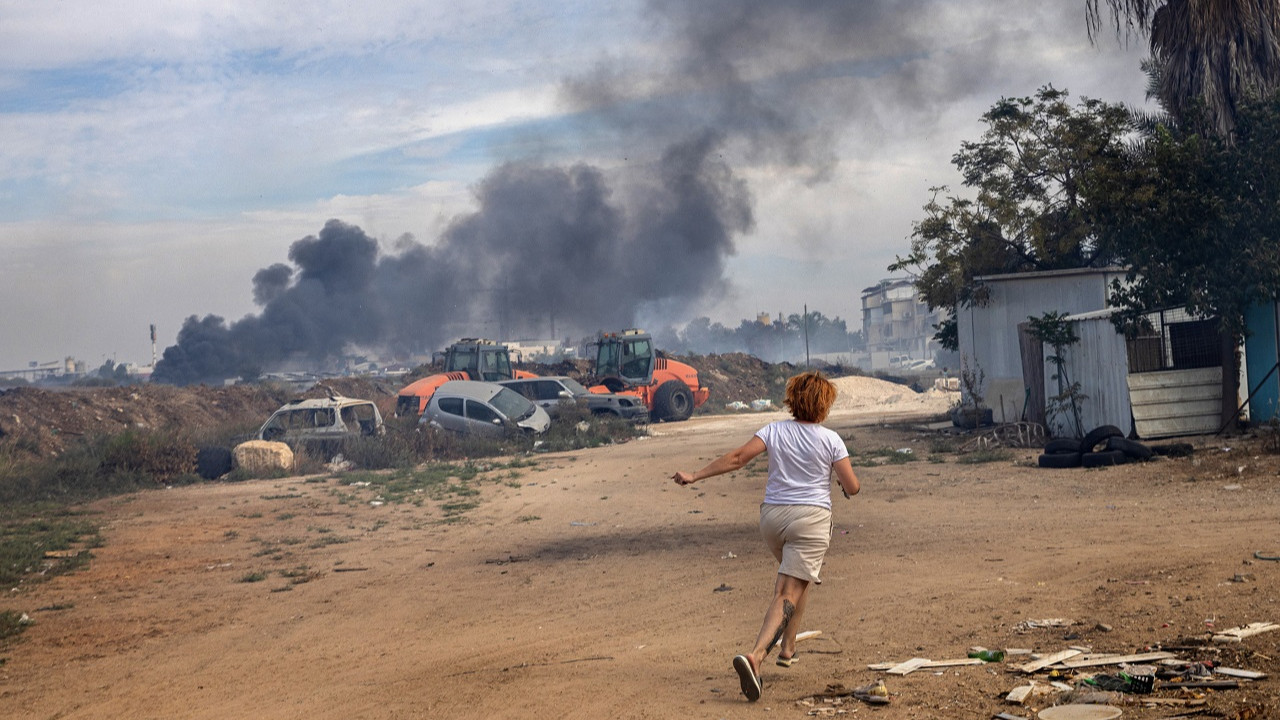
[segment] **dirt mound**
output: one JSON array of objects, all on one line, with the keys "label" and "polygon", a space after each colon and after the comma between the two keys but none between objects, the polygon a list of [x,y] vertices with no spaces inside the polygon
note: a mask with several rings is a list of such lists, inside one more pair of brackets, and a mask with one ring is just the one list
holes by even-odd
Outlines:
[{"label": "dirt mound", "polygon": [[877,407],[900,409],[919,409],[923,411],[941,413],[949,408],[956,394],[933,389],[918,393],[908,386],[872,377],[862,376],[846,376],[832,380],[838,390],[837,398],[832,408],[833,412],[867,409]]},{"label": "dirt mound", "polygon": [[160,384],[145,384],[106,388],[74,388],[52,389],[24,387],[0,391],[0,449],[13,453],[48,457],[60,454],[70,443],[131,430],[170,431],[191,437],[194,442],[225,442],[234,434],[253,432],[278,406],[297,396],[322,397],[330,388],[339,394],[374,400],[385,414],[392,408],[397,387],[363,378],[336,378],[302,393],[272,384],[223,387],[192,386],[182,387]]}]

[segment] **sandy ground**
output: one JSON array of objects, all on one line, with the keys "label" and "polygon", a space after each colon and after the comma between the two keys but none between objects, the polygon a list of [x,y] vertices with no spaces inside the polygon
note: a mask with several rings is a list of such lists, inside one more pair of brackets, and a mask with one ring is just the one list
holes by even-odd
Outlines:
[{"label": "sandy ground", "polygon": [[[27,611],[36,624],[0,654],[0,718],[416,718],[420,717],[705,718],[806,717],[814,708],[805,702],[834,683],[850,688],[885,678],[893,700],[883,708],[853,703],[826,709],[876,718],[987,718],[1002,710],[1031,718],[1038,709],[1005,705],[1003,695],[1023,682],[1010,663],[926,670],[899,677],[867,669],[870,663],[963,657],[971,645],[1053,652],[1074,644],[1117,653],[1205,638],[1207,630],[1280,619],[1280,563],[1252,559],[1255,551],[1280,551],[1280,456],[1207,442],[1193,458],[1087,471],[1034,469],[1034,451],[1018,450],[1013,461],[982,464],[925,461],[936,436],[886,424],[887,414],[864,410],[837,415],[828,422],[861,449],[912,448],[919,462],[858,469],[864,491],[849,502],[837,497],[833,546],[802,627],[824,633],[800,646],[800,661],[788,669],[765,665],[763,700],[747,704],[730,669],[731,656],[746,649],[758,630],[776,569],[757,535],[764,463],[683,489],[667,478],[676,469],[693,469],[747,439],[771,415],[719,416],[653,427],[653,436],[624,445],[534,458],[534,466],[496,469],[474,483],[478,505],[446,523],[442,501],[370,503],[374,494],[335,476],[203,485],[142,493],[98,503],[106,540],[87,570],[11,591],[1,607]],[[1219,659],[1273,677],[1210,696],[1207,717],[1275,717],[1280,631],[1228,647]],[[1126,718],[1171,718],[1187,709],[1125,705]],[[1072,626],[1019,631],[1024,620],[1068,618]]]}]

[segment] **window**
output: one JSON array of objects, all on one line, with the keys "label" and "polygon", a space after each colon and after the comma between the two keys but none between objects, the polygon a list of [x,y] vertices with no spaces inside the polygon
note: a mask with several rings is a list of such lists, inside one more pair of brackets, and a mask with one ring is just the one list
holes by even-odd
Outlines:
[{"label": "window", "polygon": [[537,400],[537,388],[533,382],[515,382],[513,383],[505,383],[504,386],[531,400]]},{"label": "window", "polygon": [[485,404],[472,400],[466,400],[466,412],[468,419],[489,423],[495,420],[501,421],[501,419],[495,411]]},{"label": "window", "polygon": [[463,416],[463,402],[461,398],[447,397],[449,398],[441,398],[438,402],[438,406],[441,412],[458,416]]},{"label": "window", "polygon": [[648,339],[623,342],[622,366],[621,375],[625,377],[642,377],[647,376],[649,369],[649,362],[652,356],[650,341]]},{"label": "window", "polygon": [[543,400],[558,400],[560,391],[564,388],[558,382],[554,381],[538,381],[535,397],[530,399]]},{"label": "window", "polygon": [[489,400],[500,413],[513,420],[521,420],[534,413],[534,405],[527,399],[507,388],[503,388]]}]

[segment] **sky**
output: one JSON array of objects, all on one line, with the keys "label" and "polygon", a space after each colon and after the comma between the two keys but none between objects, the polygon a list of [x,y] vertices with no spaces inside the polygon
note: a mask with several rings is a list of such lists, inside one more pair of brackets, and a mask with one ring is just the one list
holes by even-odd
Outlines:
[{"label": "sky", "polygon": [[73,356],[96,367],[106,360],[150,364],[152,323],[161,353],[176,343],[197,377],[195,354],[208,343],[235,346],[230,364],[258,352],[266,364],[328,345],[430,351],[461,335],[563,337],[633,324],[676,327],[699,315],[733,326],[760,313],[800,313],[804,306],[861,327],[860,291],[890,275],[886,268],[907,246],[933,186],[961,186],[951,158],[962,142],[982,136],[981,115],[1002,97],[1022,97],[1047,84],[1080,96],[1145,107],[1144,43],[1103,34],[1090,43],[1083,0],[908,0],[837,3],[824,0],[398,1],[280,3],[263,0],[78,1],[9,0],[0,11],[0,371]]}]

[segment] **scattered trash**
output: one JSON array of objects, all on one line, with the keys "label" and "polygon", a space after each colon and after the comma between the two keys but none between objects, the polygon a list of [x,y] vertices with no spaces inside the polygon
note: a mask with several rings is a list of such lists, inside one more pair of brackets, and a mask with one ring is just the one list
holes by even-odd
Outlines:
[{"label": "scattered trash", "polygon": [[1006,653],[1002,650],[995,650],[981,649],[968,652],[968,657],[982,660],[984,662],[1003,662]]},{"label": "scattered trash", "polygon": [[350,471],[355,468],[354,462],[347,460],[340,454],[333,457],[331,461],[326,464],[326,469],[332,473],[338,473]]},{"label": "scattered trash", "polygon": [[731,551],[725,555],[721,556],[721,559],[734,559],[738,556]]},{"label": "scattered trash", "polygon": [[1059,627],[1068,627],[1075,623],[1071,620],[1059,618],[1049,618],[1051,619],[1030,620],[1025,620],[1017,624],[1014,629],[1015,632],[1023,632],[1033,629]]},{"label": "scattered trash", "polygon": [[910,448],[900,448],[895,451],[900,454],[910,455],[913,454],[913,450]]},{"label": "scattered trash", "polygon": [[721,585],[713,589],[713,592],[725,592],[732,591],[734,588],[723,583]]},{"label": "scattered trash", "polygon": [[746,411],[749,407],[747,404],[741,401],[733,401],[725,405],[726,409],[736,411]]},{"label": "scattered trash", "polygon": [[1069,704],[1043,709],[1037,716],[1041,720],[1110,720],[1124,714],[1121,709],[1102,704]]},{"label": "scattered trash", "polygon": [[768,399],[758,399],[752,401],[750,404],[751,409],[755,411],[761,411],[768,410],[773,408],[772,400]]},{"label": "scattered trash", "polygon": [[852,697],[870,704],[886,704],[890,702],[889,693],[883,680],[877,680],[877,682],[867,685],[858,687],[852,690],[850,694]]}]

